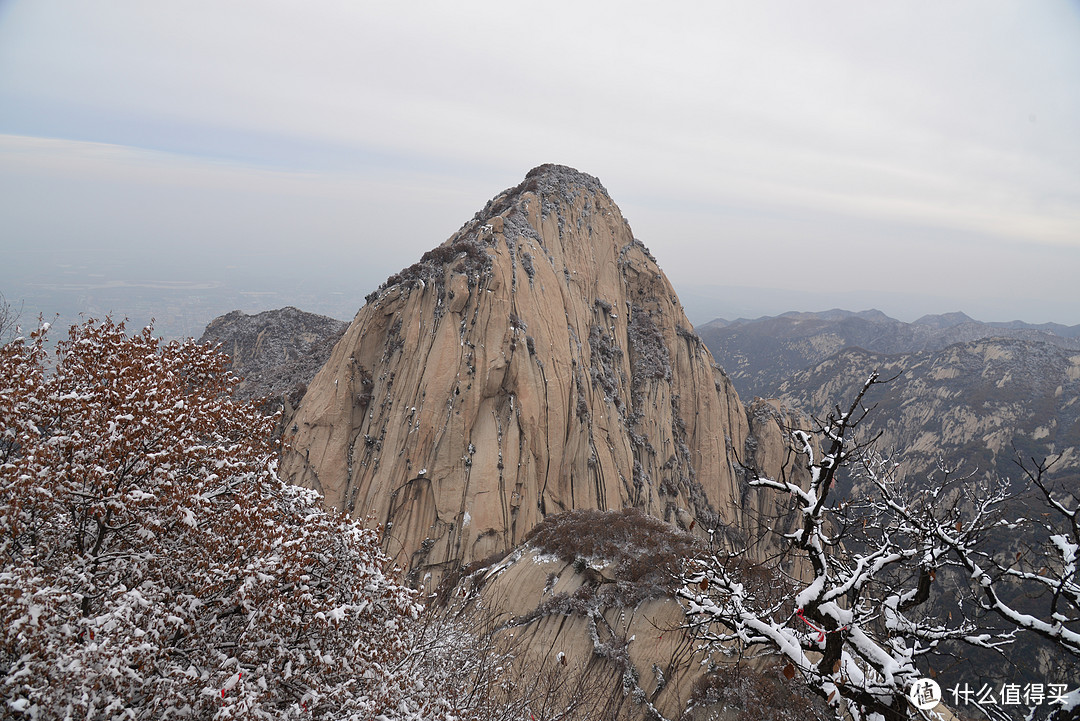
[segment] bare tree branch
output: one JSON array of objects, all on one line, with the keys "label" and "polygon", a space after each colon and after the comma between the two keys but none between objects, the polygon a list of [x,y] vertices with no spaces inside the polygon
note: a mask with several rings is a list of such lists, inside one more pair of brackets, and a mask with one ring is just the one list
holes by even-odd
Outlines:
[{"label": "bare tree branch", "polygon": [[[1032,521],[1002,521],[1003,508],[1013,496],[1005,485],[944,472],[938,481],[920,489],[903,486],[894,461],[872,450],[877,438],[859,439],[855,431],[872,410],[864,401],[874,387],[890,382],[874,372],[847,406],[838,406],[812,430],[791,430],[790,445],[810,473],[806,487],[787,478],[764,478],[751,470],[750,486],[788,493],[801,522],[793,533],[774,532],[790,545],[792,568],[806,567],[805,577],[777,597],[749,580],[738,553],[717,553],[694,560],[679,594],[686,604],[689,625],[717,652],[758,648],[781,657],[832,707],[838,718],[896,720],[926,717],[908,701],[909,692],[922,675],[916,661],[939,652],[948,641],[997,651],[1012,642],[1018,631],[1031,631],[1071,653],[1080,653],[1080,585],[1077,580],[1080,533],[1076,495],[1069,497],[1047,485],[1045,462],[1023,467],[1029,483],[1039,491],[1053,521],[1041,520],[1045,567],[1035,571],[992,555],[983,548],[990,534]],[[981,607],[998,615],[1014,628],[1008,632],[995,631],[963,611],[940,619],[932,611],[939,574],[950,569],[960,570],[981,598]],[[1046,590],[1047,607],[1042,617],[1019,611],[1004,601],[998,585],[1003,577]],[[833,501],[841,472],[852,475],[871,491],[863,497],[837,502]],[[784,588],[774,581],[771,590]]]}]

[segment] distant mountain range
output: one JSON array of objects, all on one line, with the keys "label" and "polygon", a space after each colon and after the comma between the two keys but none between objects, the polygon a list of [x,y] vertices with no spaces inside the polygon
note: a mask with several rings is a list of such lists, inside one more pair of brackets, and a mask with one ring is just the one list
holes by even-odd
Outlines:
[{"label": "distant mountain range", "polygon": [[799,411],[820,415],[853,396],[868,374],[878,368],[886,376],[899,376],[869,401],[879,405],[867,423],[867,432],[882,433],[879,448],[902,455],[905,475],[926,477],[942,463],[980,472],[991,471],[1003,477],[1016,477],[1015,455],[1039,458],[1062,455],[1055,472],[1068,478],[1080,472],[1080,327],[978,322],[961,313],[927,316],[906,324],[875,310],[856,312],[833,310],[819,313],[791,313],[753,320],[713,321],[697,331],[746,401],[756,396],[778,398]]},{"label": "distant mountain range", "polygon": [[960,312],[925,316],[912,323],[899,321],[877,310],[855,312],[836,309],[822,312],[790,312],[777,316],[729,321],[716,319],[696,329],[718,363],[728,372],[743,399],[778,396],[780,387],[797,371],[808,369],[847,348],[857,348],[879,354],[915,353],[937,351],[954,344],[993,338],[1005,338],[1049,344],[1067,350],[1080,350],[1080,327],[1049,323],[1036,325],[1018,321],[991,323],[977,321]]},{"label": "distant mountain range", "polygon": [[[926,316],[912,323],[901,322],[875,310],[856,312],[833,310],[819,313],[792,312],[753,320],[714,321],[696,329],[709,349],[730,375],[742,399],[777,398],[790,408],[821,417],[837,405],[849,402],[872,371],[897,378],[866,399],[873,409],[861,430],[866,438],[880,434],[875,448],[898,462],[897,473],[914,487],[934,486],[942,480],[942,467],[980,478],[990,475],[1009,483],[1015,492],[1023,492],[1024,476],[1016,462],[1057,458],[1050,473],[1053,484],[1066,491],[1080,487],[1080,326],[979,322],[962,313]],[[1011,677],[1036,681],[1051,674],[1063,661],[1052,649],[1022,638],[1015,651],[1026,660],[1019,668],[1012,657],[967,652],[970,663],[957,672],[982,681]],[[862,489],[848,479],[842,493],[857,496]]]},{"label": "distant mountain range", "polygon": [[931,478],[941,463],[980,473],[990,471],[1005,479],[1021,476],[1015,462],[1018,453],[1024,460],[1062,455],[1054,469],[1057,478],[1074,477],[1080,472],[1080,354],[1052,344],[1013,338],[986,338],[932,350],[887,355],[854,348],[846,349],[811,367],[794,373],[777,387],[777,394],[788,404],[806,412],[822,414],[832,406],[852,397],[869,373],[878,368],[884,377],[898,377],[867,400],[877,406],[868,420],[867,433],[881,433],[879,448],[896,453],[907,476]]}]

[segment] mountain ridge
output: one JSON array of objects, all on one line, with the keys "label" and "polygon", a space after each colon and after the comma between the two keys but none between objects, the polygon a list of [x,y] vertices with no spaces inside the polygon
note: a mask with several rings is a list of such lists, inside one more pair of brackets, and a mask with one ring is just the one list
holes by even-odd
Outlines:
[{"label": "mountain ridge", "polygon": [[877,310],[856,312],[834,309],[826,312],[792,312],[750,320],[729,321],[718,319],[699,327],[698,332],[717,360],[729,373],[740,393],[747,397],[777,395],[780,384],[794,373],[814,366],[832,355],[850,347],[885,354],[940,350],[954,344],[997,337],[1049,343],[1068,350],[1080,350],[1080,338],[1068,335],[1074,329],[1062,326],[1062,334],[1047,328],[1046,324],[1038,326],[1017,321],[1003,324],[975,321],[960,312],[926,316],[911,324],[891,318]]},{"label": "mountain ridge", "polygon": [[748,529],[747,511],[735,501],[743,496],[738,462],[753,435],[752,452],[774,458],[783,438],[772,414],[747,412],[730,382],[692,329],[670,283],[597,178],[564,166],[546,165],[533,169],[519,185],[497,195],[445,242],[381,285],[360,311],[303,398],[282,470],[295,481],[321,491],[329,505],[385,525],[389,549],[420,576],[515,547],[542,518],[566,509],[634,507],[685,528],[698,523],[737,534]]}]

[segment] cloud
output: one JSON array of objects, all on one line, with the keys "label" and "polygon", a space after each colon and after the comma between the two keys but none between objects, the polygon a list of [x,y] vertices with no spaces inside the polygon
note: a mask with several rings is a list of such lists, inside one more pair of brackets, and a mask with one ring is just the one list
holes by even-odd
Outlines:
[{"label": "cloud", "polygon": [[[838,235],[874,262],[892,262],[865,240],[893,248],[918,237],[933,238],[958,263],[975,246],[1009,258],[1049,248],[1068,266],[1080,245],[1080,97],[1073,90],[1080,81],[1080,13],[1066,0],[1026,5],[969,0],[944,4],[920,0],[902,4],[687,2],[658,6],[641,2],[552,3],[527,7],[495,2],[372,4],[314,0],[303,5],[277,0],[167,4],[109,0],[91,6],[66,0],[10,0],[0,21],[0,100],[10,111],[0,121],[0,131],[166,151],[154,160],[77,164],[78,153],[115,152],[89,146],[40,158],[58,173],[103,173],[119,182],[186,188],[182,202],[200,203],[240,238],[246,222],[275,238],[301,225],[281,219],[289,205],[334,239],[344,236],[334,223],[374,228],[374,236],[409,235],[404,247],[423,249],[442,239],[489,197],[541,162],[564,162],[600,176],[641,234],[648,237],[673,277],[701,275],[696,257],[711,256],[717,231],[737,230],[745,247],[736,249],[739,264],[767,266],[773,258],[752,248]],[[193,234],[195,221],[175,217],[162,190],[153,206]],[[238,220],[259,211],[258,193],[274,199],[266,220]],[[414,205],[428,196],[435,207],[420,214]],[[234,204],[210,202],[209,187]],[[407,232],[396,221],[402,212],[412,216]],[[365,198],[348,211],[345,198]],[[905,283],[922,283],[916,268]]]},{"label": "cloud", "polygon": [[321,274],[340,280],[348,274],[367,290],[444,238],[472,213],[481,192],[469,183],[420,172],[308,172],[281,170],[101,143],[0,135],[0,217],[4,217],[7,267],[0,280],[12,281],[46,258],[46,264],[34,272],[47,272],[71,253],[100,249],[93,263],[95,272],[124,272],[117,265],[154,276],[177,274],[184,278],[220,276],[225,265],[248,269],[246,275],[261,274],[267,284]]}]

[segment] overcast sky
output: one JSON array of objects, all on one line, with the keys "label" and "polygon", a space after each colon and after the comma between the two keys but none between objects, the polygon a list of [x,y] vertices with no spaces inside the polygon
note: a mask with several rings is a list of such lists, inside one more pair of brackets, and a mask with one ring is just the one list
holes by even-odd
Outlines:
[{"label": "overcast sky", "polygon": [[158,279],[278,285],[287,277],[355,289],[357,299],[450,235],[491,197],[544,161],[570,165],[599,177],[672,280],[696,322],[797,310],[877,308],[907,321],[927,312],[962,310],[983,320],[1080,321],[1080,0],[845,2],[598,2],[351,2],[339,0],[0,0],[0,290],[11,298],[20,281],[66,267],[69,281]]}]

